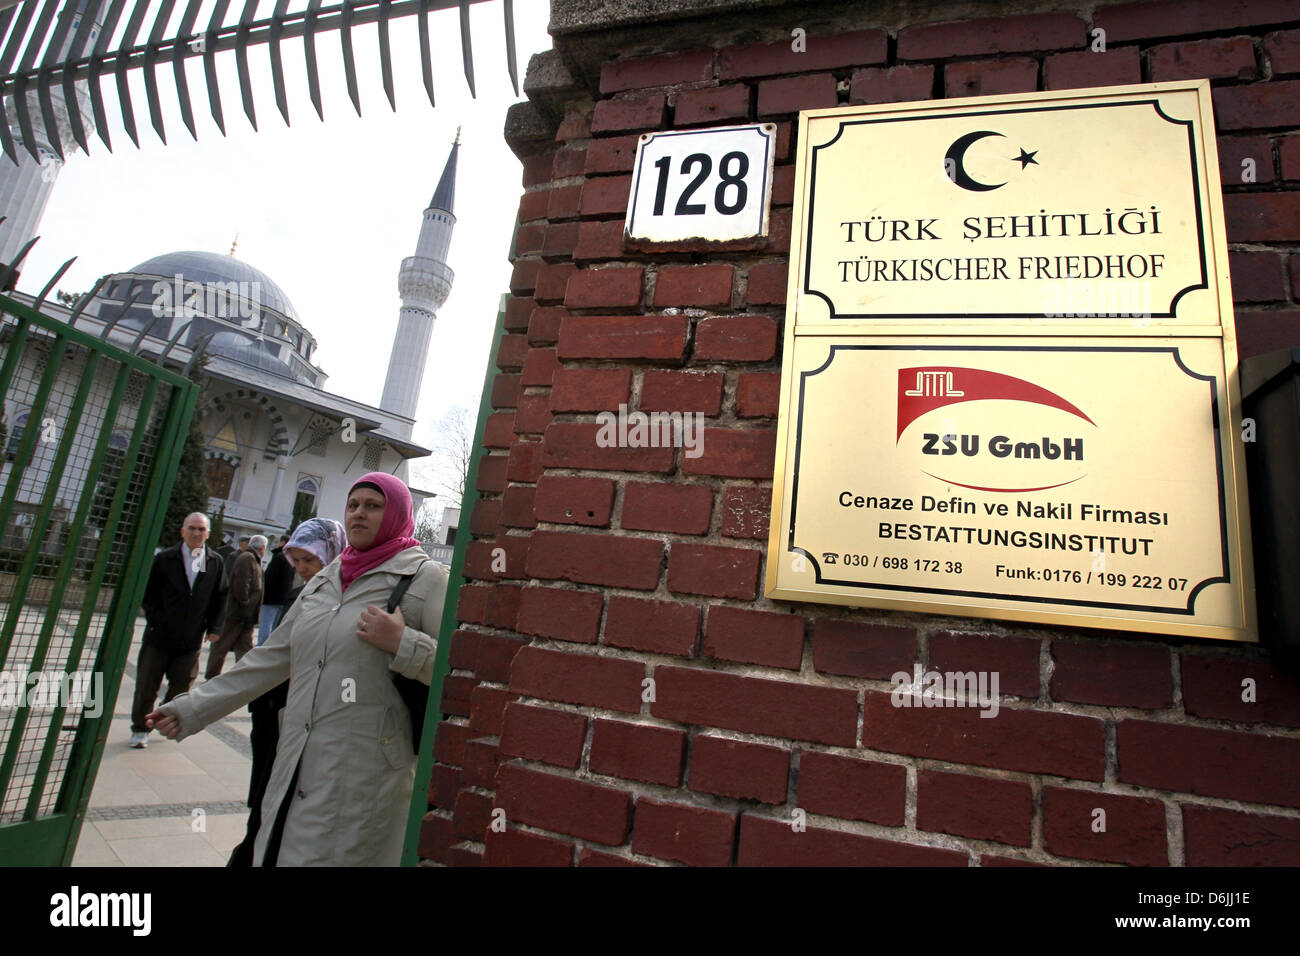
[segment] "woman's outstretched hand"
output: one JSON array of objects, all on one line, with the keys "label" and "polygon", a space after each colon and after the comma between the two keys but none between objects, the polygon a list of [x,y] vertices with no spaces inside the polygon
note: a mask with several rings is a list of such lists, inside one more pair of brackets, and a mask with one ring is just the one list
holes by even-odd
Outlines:
[{"label": "woman's outstretched hand", "polygon": [[365,608],[358,620],[357,634],[359,638],[382,650],[396,655],[406,623],[399,606],[391,615],[378,607],[372,605]]}]

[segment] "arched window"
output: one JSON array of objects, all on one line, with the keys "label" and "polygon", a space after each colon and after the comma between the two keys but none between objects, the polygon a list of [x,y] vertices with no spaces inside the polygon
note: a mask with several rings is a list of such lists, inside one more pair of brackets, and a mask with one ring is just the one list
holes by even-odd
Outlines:
[{"label": "arched window", "polygon": [[297,489],[293,511],[292,525],[295,527],[304,520],[317,516],[317,504],[322,483],[320,477],[300,474],[298,478]]},{"label": "arched window", "polygon": [[210,496],[227,500],[230,495],[234,477],[237,469],[235,465],[221,458],[212,457],[205,462],[205,472],[209,486]]}]

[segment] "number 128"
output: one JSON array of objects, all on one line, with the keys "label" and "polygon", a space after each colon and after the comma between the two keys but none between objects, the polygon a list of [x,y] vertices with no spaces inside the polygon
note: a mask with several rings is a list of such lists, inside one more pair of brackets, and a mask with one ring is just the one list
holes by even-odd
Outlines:
[{"label": "number 128", "polygon": [[[717,212],[723,215],[735,215],[745,207],[748,196],[748,187],[744,179],[749,169],[749,158],[744,152],[733,151],[723,155],[718,168],[721,181],[714,191],[713,204]],[[690,201],[712,172],[712,158],[706,153],[692,153],[682,160],[680,171],[681,175],[691,175],[693,170],[698,169],[694,177],[681,194],[674,209],[674,214],[679,216],[704,215],[708,209],[703,202],[694,203]],[[669,174],[672,158],[665,155],[653,164],[659,171],[653,210],[655,217],[664,214]],[[729,187],[735,187],[734,201],[729,204],[727,195]]]}]

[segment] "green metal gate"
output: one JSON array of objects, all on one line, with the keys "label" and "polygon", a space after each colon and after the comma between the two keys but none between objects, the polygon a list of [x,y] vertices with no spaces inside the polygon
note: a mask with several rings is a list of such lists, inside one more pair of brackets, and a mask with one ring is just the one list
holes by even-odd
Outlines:
[{"label": "green metal gate", "polygon": [[0,865],[68,865],[71,861],[111,722],[128,649],[198,391],[194,382],[0,295],[0,393],[4,402],[0,449]]}]

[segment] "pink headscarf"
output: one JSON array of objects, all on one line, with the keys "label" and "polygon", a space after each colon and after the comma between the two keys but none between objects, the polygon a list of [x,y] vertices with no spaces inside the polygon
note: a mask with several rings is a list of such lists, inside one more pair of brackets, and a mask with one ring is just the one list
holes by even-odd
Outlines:
[{"label": "pink headscarf", "polygon": [[362,476],[349,490],[349,494],[359,486],[369,485],[377,489],[385,498],[385,507],[380,526],[371,547],[363,551],[349,545],[342,551],[340,572],[341,584],[344,591],[357,577],[382,564],[397,554],[413,546],[419,546],[420,542],[411,535],[414,529],[411,493],[401,480],[387,473],[372,472]]}]

